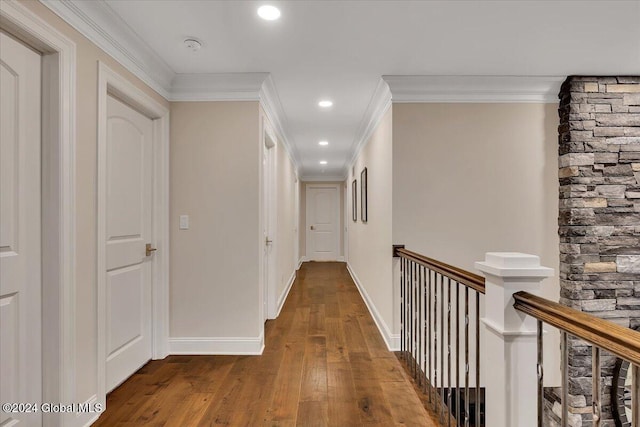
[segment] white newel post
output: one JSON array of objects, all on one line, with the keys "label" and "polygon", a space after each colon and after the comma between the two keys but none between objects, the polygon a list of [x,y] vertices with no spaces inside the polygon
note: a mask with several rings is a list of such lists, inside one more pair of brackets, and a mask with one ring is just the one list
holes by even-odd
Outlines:
[{"label": "white newel post", "polygon": [[482,359],[485,369],[485,425],[492,427],[533,427],[537,425],[537,326],[536,319],[517,311],[513,307],[514,301],[512,295],[519,291],[526,291],[533,294],[538,294],[541,280],[554,274],[554,269],[540,266],[539,256],[517,253],[496,253],[486,253],[484,262],[476,262],[475,267],[486,276],[485,316],[482,320],[485,329],[484,340],[481,345]]}]

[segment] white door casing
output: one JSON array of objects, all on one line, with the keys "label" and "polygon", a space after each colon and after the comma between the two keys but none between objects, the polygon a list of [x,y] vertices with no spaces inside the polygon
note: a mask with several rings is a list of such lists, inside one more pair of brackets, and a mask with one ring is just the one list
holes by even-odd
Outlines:
[{"label": "white door casing", "polygon": [[[103,63],[99,62],[98,85],[98,273],[98,345],[97,360],[98,402],[105,404],[107,391],[117,384],[118,371],[122,375],[150,358],[161,359],[168,355],[168,299],[169,215],[168,200],[169,110]],[[129,298],[121,308],[126,315],[115,318],[113,313],[118,313],[111,302],[125,297],[132,287],[139,286],[139,293],[129,293]],[[146,257],[145,246],[148,242],[158,250]],[[124,145],[125,138],[133,138],[136,134],[140,136],[136,143]],[[110,144],[109,136],[118,131],[116,145]],[[110,209],[119,205],[123,209],[110,217]],[[139,316],[129,313],[135,307]],[[114,279],[118,279],[120,286],[116,289]],[[120,163],[110,161],[119,156]],[[131,350],[129,357],[123,354]],[[141,151],[132,149],[137,145]]]},{"label": "white door casing", "polygon": [[264,122],[263,165],[263,175],[262,179],[263,185],[263,275],[263,320],[272,319],[276,318],[276,247],[277,243],[275,239],[277,224],[277,207],[276,200],[277,196],[276,181],[276,166],[275,157],[276,143],[271,131]]},{"label": "white door casing", "polygon": [[[38,403],[42,401],[41,346],[41,141],[41,56],[29,48],[0,31],[0,139],[0,402],[5,403]],[[42,422],[42,413],[10,413],[0,411],[0,424],[15,426],[39,426]]]},{"label": "white door casing", "polygon": [[349,243],[349,236],[348,229],[350,222],[352,219],[352,209],[350,205],[351,195],[351,188],[349,184],[349,180],[346,180],[343,185],[344,196],[343,201],[343,254],[343,258],[344,262],[348,263]]},{"label": "white door casing", "polygon": [[152,194],[153,172],[152,164],[153,136],[152,120],[110,95],[107,100],[106,191],[105,217],[106,221],[106,270],[100,273],[105,274],[106,308],[106,390],[110,391],[125,380],[152,357],[151,318],[151,264],[154,253],[146,254],[145,247],[147,243],[153,244],[152,225]]},{"label": "white door casing", "polygon": [[[2,0],[0,4],[0,29],[14,35],[42,54],[42,137],[41,150],[42,182],[48,183],[41,188],[42,230],[42,401],[68,403],[81,401],[76,394],[76,364],[75,343],[76,339],[75,274],[76,259],[75,250],[75,176],[76,130],[75,123],[76,101],[75,93],[76,51],[75,43],[16,0]],[[91,412],[83,414],[69,413],[53,413],[43,414],[43,426],[67,426],[86,425],[97,416]]]},{"label": "white door casing", "polygon": [[340,205],[340,198],[339,184],[307,184],[306,189],[306,233],[307,259],[311,261],[334,261],[338,260],[340,251],[339,249]]},{"label": "white door casing", "polygon": [[294,191],[294,210],[295,208],[294,223],[294,263],[295,269],[298,270],[300,266],[300,247],[299,243],[300,239],[299,231],[300,219],[300,181],[298,176],[296,172],[295,176]]}]

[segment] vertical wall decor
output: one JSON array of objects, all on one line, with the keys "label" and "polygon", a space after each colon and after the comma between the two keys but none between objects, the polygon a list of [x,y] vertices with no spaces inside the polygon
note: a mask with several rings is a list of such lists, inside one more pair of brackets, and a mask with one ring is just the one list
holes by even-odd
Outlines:
[{"label": "vertical wall decor", "polygon": [[357,206],[358,202],[357,195],[357,179],[352,180],[352,220],[357,223]]},{"label": "vertical wall decor", "polygon": [[367,202],[368,197],[367,190],[367,168],[365,167],[361,173],[361,218],[363,223],[366,223],[368,219],[368,215]]}]

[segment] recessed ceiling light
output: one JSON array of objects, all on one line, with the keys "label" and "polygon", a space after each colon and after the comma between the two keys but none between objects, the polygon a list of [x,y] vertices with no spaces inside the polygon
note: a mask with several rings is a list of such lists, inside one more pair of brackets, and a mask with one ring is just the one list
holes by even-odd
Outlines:
[{"label": "recessed ceiling light", "polygon": [[262,19],[271,21],[276,20],[280,18],[281,14],[280,10],[274,6],[270,5],[264,5],[259,7],[257,11],[258,14]]},{"label": "recessed ceiling light", "polygon": [[330,144],[329,143],[328,141],[320,141],[318,144],[322,146],[326,146]]},{"label": "recessed ceiling light", "polygon": [[326,165],[327,163],[327,161],[325,160],[321,160],[319,163],[322,165]]},{"label": "recessed ceiling light", "polygon": [[318,105],[323,108],[327,108],[332,106],[333,104],[333,102],[329,100],[322,100],[318,102]]}]

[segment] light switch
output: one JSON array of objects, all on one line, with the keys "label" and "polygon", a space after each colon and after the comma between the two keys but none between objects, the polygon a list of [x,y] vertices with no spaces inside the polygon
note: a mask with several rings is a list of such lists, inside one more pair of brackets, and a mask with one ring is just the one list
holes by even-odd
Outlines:
[{"label": "light switch", "polygon": [[187,215],[180,215],[179,226],[180,229],[183,230],[188,230],[189,228],[189,216]]}]

